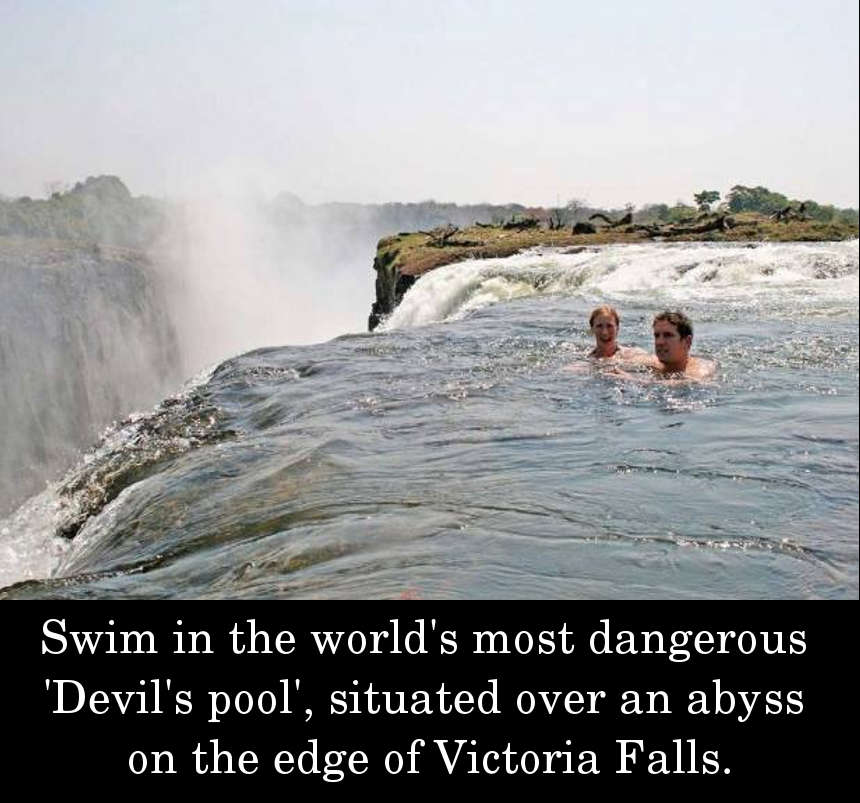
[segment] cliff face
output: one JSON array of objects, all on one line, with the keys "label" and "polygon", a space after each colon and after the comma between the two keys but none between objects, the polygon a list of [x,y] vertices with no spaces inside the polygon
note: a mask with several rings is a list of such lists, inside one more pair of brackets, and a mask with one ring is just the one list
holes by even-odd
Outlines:
[{"label": "cliff face", "polygon": [[438,267],[472,259],[504,258],[530,248],[579,248],[609,244],[645,242],[780,242],[845,240],[858,237],[858,227],[854,225],[795,219],[783,221],[755,213],[741,213],[733,216],[707,215],[687,225],[635,225],[628,219],[602,226],[588,224],[589,231],[583,233],[582,223],[570,228],[545,229],[538,224],[498,226],[478,224],[464,229],[448,226],[429,232],[402,233],[379,240],[374,261],[376,297],[368,321],[370,332],[396,308],[405,293],[421,275]]},{"label": "cliff face", "polygon": [[93,245],[78,245],[66,242],[0,237],[0,496],[0,516],[44,486],[45,481],[70,465],[80,450],[94,443],[104,426],[134,410],[149,407],[179,385],[179,355],[157,277],[148,259],[138,252]]},{"label": "cliff face", "polygon": [[376,299],[372,306],[368,322],[368,331],[373,331],[379,324],[383,317],[391,313],[400,302],[404,294],[415,281],[416,276],[402,273],[401,267],[397,262],[399,251],[396,247],[386,247],[389,240],[383,239],[379,245],[373,266],[376,273],[375,287]]}]

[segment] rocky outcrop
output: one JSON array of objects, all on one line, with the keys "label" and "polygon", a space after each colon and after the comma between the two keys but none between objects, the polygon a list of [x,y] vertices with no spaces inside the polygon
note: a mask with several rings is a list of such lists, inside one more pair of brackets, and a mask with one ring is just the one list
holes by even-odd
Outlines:
[{"label": "rocky outcrop", "polygon": [[599,246],[612,243],[705,241],[712,242],[823,241],[842,240],[858,236],[858,226],[841,223],[827,223],[805,219],[775,220],[757,213],[739,213],[730,217],[724,214],[706,214],[695,220],[695,225],[633,224],[631,214],[615,222],[603,214],[593,214],[591,218],[604,221],[609,225],[599,228],[593,223],[578,222],[571,227],[560,229],[555,226],[541,228],[531,223],[525,226],[475,224],[471,227],[452,230],[445,227],[445,237],[431,231],[399,234],[379,240],[373,266],[376,273],[376,296],[367,325],[371,331],[396,308],[405,293],[423,273],[436,268],[469,259],[503,258],[527,249],[546,247],[554,248]]},{"label": "rocky outcrop", "polygon": [[373,266],[376,273],[375,287],[376,299],[372,306],[368,322],[368,331],[373,331],[379,324],[384,317],[392,312],[400,302],[403,296],[416,280],[417,276],[409,274],[403,274],[396,262],[399,251],[396,247],[389,248],[385,247],[386,240],[381,240]]}]

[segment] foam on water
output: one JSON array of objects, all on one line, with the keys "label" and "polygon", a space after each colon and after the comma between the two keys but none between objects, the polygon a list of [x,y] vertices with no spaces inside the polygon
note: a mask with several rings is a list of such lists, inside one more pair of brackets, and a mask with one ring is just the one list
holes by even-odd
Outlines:
[{"label": "foam on water", "polygon": [[49,488],[26,502],[10,516],[0,521],[0,587],[24,580],[49,577],[70,547],[71,542],[54,536],[59,517],[60,499],[55,488]]},{"label": "foam on water", "polygon": [[[147,413],[133,413],[125,422],[112,424],[104,432],[98,446],[82,456],[80,462],[60,481],[48,484],[42,492],[32,497],[6,518],[0,518],[0,588],[15,582],[53,576],[62,563],[81,543],[80,539],[71,540],[58,536],[81,512],[94,490],[91,482],[80,482],[81,488],[74,492],[69,492],[79,477],[87,477],[101,463],[106,463],[112,455],[120,454],[125,461],[132,443],[140,437],[141,426],[156,417],[161,410],[181,403],[211,378],[215,366],[210,366],[192,377],[177,395],[163,402]],[[163,444],[155,444],[153,450],[163,450]]]},{"label": "foam on water", "polygon": [[791,304],[811,305],[857,298],[858,240],[840,243],[735,245],[688,244],[668,245],[655,244],[612,246],[589,249],[573,254],[556,251],[533,251],[503,259],[469,261],[440,268],[425,275],[408,291],[400,305],[381,327],[382,332],[459,318],[479,308],[516,298],[549,294],[595,296],[621,299],[634,295],[640,301],[644,295],[660,302],[681,304],[690,301],[758,301],[770,299],[777,303],[791,296]]}]

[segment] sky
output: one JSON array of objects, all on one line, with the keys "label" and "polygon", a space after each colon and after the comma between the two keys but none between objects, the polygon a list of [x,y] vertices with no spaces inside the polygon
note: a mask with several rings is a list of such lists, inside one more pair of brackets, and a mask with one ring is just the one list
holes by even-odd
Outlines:
[{"label": "sky", "polygon": [[248,192],[268,197],[287,190],[309,203],[340,201],[371,203],[424,200],[555,205],[576,197],[602,207],[687,200],[701,188],[725,192],[734,184],[763,185],[792,197],[858,207],[858,7],[857,0],[674,2],[445,0],[249,0],[244,3],[195,0],[0,0],[0,195],[44,197],[50,189],[100,174],[119,175],[135,195],[178,197],[201,192]]}]

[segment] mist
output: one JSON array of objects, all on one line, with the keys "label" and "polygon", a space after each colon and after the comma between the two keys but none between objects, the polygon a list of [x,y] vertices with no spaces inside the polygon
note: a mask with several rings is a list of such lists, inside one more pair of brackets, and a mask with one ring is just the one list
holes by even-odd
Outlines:
[{"label": "mist", "polygon": [[0,213],[0,281],[0,434],[0,516],[69,468],[108,426],[134,412],[146,410],[179,391],[188,380],[228,358],[253,349],[320,342],[342,334],[365,331],[376,278],[372,269],[376,242],[391,222],[345,218],[329,210],[307,207],[297,199],[278,203],[246,190],[225,188],[226,176],[211,193],[166,202],[132,196],[118,177],[90,178],[49,201],[5,202]]},{"label": "mist", "polygon": [[375,292],[374,258],[378,239],[400,230],[425,229],[451,220],[461,225],[512,213],[512,207],[462,207],[437,203],[368,205],[342,203],[309,205],[288,192],[269,199],[239,171],[223,170],[195,193],[165,201],[132,194],[119,176],[89,177],[46,199],[0,200],[0,364],[0,425],[4,448],[0,466],[0,515],[59,475],[97,441],[104,428],[136,411],[145,411],[227,358],[258,348],[316,343],[349,333],[364,333]]},{"label": "mist", "polygon": [[220,195],[186,199],[174,206],[174,213],[152,254],[164,286],[168,308],[175,327],[185,373],[189,375],[210,364],[255,348],[320,342],[344,333],[364,331],[373,293],[375,240],[372,232],[352,232],[337,224],[301,223],[283,227],[273,218],[272,205],[258,197]]},{"label": "mist", "polygon": [[107,425],[135,410],[146,409],[178,388],[184,378],[177,358],[178,343],[157,282],[145,255],[121,249],[68,242],[0,238],[0,489],[0,515],[43,487],[45,482],[71,465]]}]

